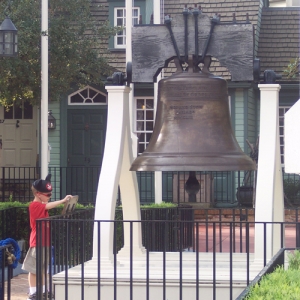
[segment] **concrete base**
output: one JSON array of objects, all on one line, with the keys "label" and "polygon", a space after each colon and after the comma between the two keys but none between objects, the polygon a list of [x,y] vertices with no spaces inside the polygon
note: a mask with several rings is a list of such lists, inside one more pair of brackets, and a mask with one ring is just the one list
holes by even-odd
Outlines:
[{"label": "concrete base", "polygon": [[[180,298],[180,276],[182,283],[182,299],[196,299],[197,282],[196,279],[196,252],[186,252],[182,253],[182,266],[180,266],[179,259],[179,253],[166,253],[165,262],[163,264],[163,253],[151,252],[149,256],[149,299],[152,300],[162,299],[164,284],[165,286],[166,299],[176,300]],[[147,299],[146,295],[147,291],[147,273],[146,256],[134,260],[132,267],[132,275],[130,275],[130,261],[124,259],[118,263],[115,271],[112,263],[101,264],[100,277],[100,291],[101,299],[114,299],[114,275],[116,271],[116,299],[121,300],[129,300],[131,293],[130,278],[132,278],[132,299]],[[199,263],[198,274],[199,294],[203,300],[213,299],[213,278],[215,275],[216,281],[216,299],[224,300],[229,299],[230,277],[229,253],[216,253],[216,271],[213,275],[213,253],[198,253]],[[237,297],[247,285],[246,253],[237,253],[233,255],[232,273],[233,283],[233,298]],[[97,299],[98,291],[98,278],[97,261],[92,260],[84,264],[84,299]],[[82,266],[77,266],[68,270],[68,299],[77,300],[81,300],[81,286],[82,282],[81,273]],[[55,300],[65,300],[65,271],[53,276],[53,282],[55,289]],[[255,267],[250,267],[250,282],[260,272],[263,266],[255,264]],[[254,260],[250,254],[250,263]]]}]

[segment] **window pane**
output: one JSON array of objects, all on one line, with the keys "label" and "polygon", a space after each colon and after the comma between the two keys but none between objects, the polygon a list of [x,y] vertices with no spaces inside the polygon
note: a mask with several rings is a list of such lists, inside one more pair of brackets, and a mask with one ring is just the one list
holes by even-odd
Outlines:
[{"label": "window pane", "polygon": [[141,133],[139,137],[139,142],[145,142],[145,134],[143,133]]},{"label": "window pane", "polygon": [[137,111],[137,120],[144,120],[144,111]]},{"label": "window pane", "polygon": [[123,9],[117,9],[117,17],[123,17]]},{"label": "window pane", "polygon": [[134,10],[133,8],[132,15],[133,17],[137,17],[138,15],[138,10],[136,7]]},{"label": "window pane", "polygon": [[81,94],[76,94],[70,97],[71,104],[72,103],[83,103],[84,100],[83,99],[80,95]]},{"label": "window pane", "polygon": [[24,102],[24,119],[33,119],[33,108],[31,104],[27,102]]},{"label": "window pane", "polygon": [[22,107],[19,105],[15,105],[14,110],[14,119],[22,119]]},{"label": "window pane", "polygon": [[97,96],[93,98],[95,104],[96,103],[106,103],[106,96],[102,94],[98,93],[100,94],[97,94]]},{"label": "window pane", "polygon": [[284,128],[282,127],[279,128],[280,134],[281,135],[285,134],[284,133]]},{"label": "window pane", "polygon": [[141,144],[141,142],[138,146],[138,152],[139,154],[143,153],[144,149],[144,144]]},{"label": "window pane", "polygon": [[148,144],[152,135],[152,133],[148,133],[147,132],[146,137]]},{"label": "window pane", "polygon": [[146,130],[149,131],[149,130],[153,131],[153,122],[152,121],[150,122],[146,122]]},{"label": "window pane", "polygon": [[153,111],[148,111],[150,110],[146,111],[146,118],[147,120],[151,120],[151,122],[154,118]]},{"label": "window pane", "polygon": [[87,98],[88,96],[88,89],[86,89],[80,92],[80,94],[81,94],[83,98]]},{"label": "window pane", "polygon": [[279,109],[279,116],[283,116],[284,114],[284,109]]},{"label": "window pane", "polygon": [[144,121],[140,122],[139,120],[137,123],[137,131],[143,131],[144,129]]},{"label": "window pane", "polygon": [[118,37],[117,40],[117,44],[119,45],[123,45],[124,44],[123,41],[123,37]]},{"label": "window pane", "polygon": [[283,145],[284,143],[284,138],[282,137],[280,137],[280,144]]},{"label": "window pane", "polygon": [[139,109],[143,109],[144,107],[144,99],[137,99],[137,108]]},{"label": "window pane", "polygon": [[4,119],[13,119],[13,107],[11,107],[7,110],[8,109],[4,108]]},{"label": "window pane", "polygon": [[147,99],[146,101],[146,105],[148,109],[152,108],[153,110],[154,106],[154,102],[153,99]]},{"label": "window pane", "polygon": [[91,98],[93,98],[97,93],[97,92],[89,88],[88,91],[90,99]]}]

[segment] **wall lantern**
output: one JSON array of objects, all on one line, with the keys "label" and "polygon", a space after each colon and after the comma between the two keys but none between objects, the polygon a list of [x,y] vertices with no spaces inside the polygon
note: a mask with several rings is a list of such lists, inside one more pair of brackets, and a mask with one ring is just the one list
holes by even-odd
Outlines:
[{"label": "wall lantern", "polygon": [[48,112],[48,129],[55,129],[56,127],[56,119],[53,117],[52,112],[50,109]]},{"label": "wall lantern", "polygon": [[7,15],[5,19],[2,23],[0,27],[0,57],[16,57],[18,54],[17,32],[17,30],[15,26]]}]

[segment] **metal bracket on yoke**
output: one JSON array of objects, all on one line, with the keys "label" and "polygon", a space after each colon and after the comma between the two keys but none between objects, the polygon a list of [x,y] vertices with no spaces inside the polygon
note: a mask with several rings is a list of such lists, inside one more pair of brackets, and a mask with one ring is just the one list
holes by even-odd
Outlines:
[{"label": "metal bracket on yoke", "polygon": [[131,62],[127,62],[126,69],[126,77],[125,74],[122,72],[115,72],[111,75],[113,76],[107,77],[107,79],[106,84],[109,85],[122,86],[126,82],[128,87],[132,81],[132,64]]},{"label": "metal bracket on yoke", "polygon": [[166,14],[164,23],[169,31],[172,43],[177,57],[180,63],[184,63],[184,61],[182,61],[177,44],[171,27],[171,20],[172,20],[170,16]]},{"label": "metal bracket on yoke", "polygon": [[277,75],[273,70],[265,70],[263,75],[260,75],[260,60],[256,58],[255,60],[254,58],[253,71],[254,81],[258,83],[261,79],[265,84],[272,84],[276,82],[276,80],[281,79],[282,77],[281,75]]}]

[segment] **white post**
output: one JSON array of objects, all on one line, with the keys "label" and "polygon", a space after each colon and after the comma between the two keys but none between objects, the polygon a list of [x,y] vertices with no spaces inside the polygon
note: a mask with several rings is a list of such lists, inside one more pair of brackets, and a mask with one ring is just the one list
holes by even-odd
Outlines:
[{"label": "white post", "polygon": [[[133,9],[132,0],[126,0],[125,6],[126,8],[126,65],[128,62],[132,62],[132,25],[133,27],[132,20],[132,11]],[[135,118],[133,116],[135,115],[134,96],[134,85],[132,82],[130,85],[131,90],[129,96],[129,105],[130,127],[131,145],[134,157],[137,157],[138,141],[137,135],[133,132],[133,122]]]},{"label": "white post", "polygon": [[[161,203],[162,201],[162,172],[156,171],[154,173],[155,199],[155,203]],[[161,5],[160,0],[154,0],[153,3],[153,18],[154,24],[161,24],[160,3]],[[158,97],[158,82],[160,81],[161,77],[161,72],[157,77],[157,82],[154,83],[154,110],[156,116],[156,112]]]},{"label": "white post", "polygon": [[[260,135],[259,150],[257,178],[255,216],[255,222],[284,222],[284,203],[283,190],[282,171],[280,157],[279,134],[278,118],[279,100],[279,95],[280,85],[276,84],[258,84],[261,92],[260,109]],[[265,228],[262,224],[255,224],[255,261],[262,264],[264,257],[264,237],[266,237],[266,257],[267,263],[281,247],[280,242],[280,225],[267,224]]]},{"label": "white post", "polygon": [[[129,121],[129,96],[130,88],[125,86],[106,86],[108,93],[108,112],[107,127],[105,145],[102,167],[97,190],[95,214],[95,220],[104,220],[111,221],[115,219],[115,211],[118,187],[120,181],[120,186],[122,198],[124,219],[136,220],[140,220],[140,215],[139,202],[135,172],[130,172],[129,168],[133,160],[130,138]],[[98,238],[101,239],[100,249],[101,261],[111,261],[113,253],[113,230],[114,226],[113,222],[101,222],[100,232],[98,233],[97,223],[95,223],[94,232],[94,240],[93,259],[98,259]],[[141,236],[140,226],[134,226],[133,253],[141,253]],[[129,234],[127,225],[124,235],[124,248],[128,247],[129,240],[128,238]]]},{"label": "white post", "polygon": [[41,120],[41,148],[40,146],[41,152],[40,158],[41,164],[41,178],[45,178],[48,173],[48,112],[48,0],[42,0],[41,3],[41,112],[40,116]]}]

